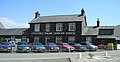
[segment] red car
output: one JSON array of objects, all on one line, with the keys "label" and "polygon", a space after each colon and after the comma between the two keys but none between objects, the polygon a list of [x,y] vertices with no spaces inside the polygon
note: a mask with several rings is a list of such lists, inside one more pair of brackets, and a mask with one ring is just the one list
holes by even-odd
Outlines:
[{"label": "red car", "polygon": [[100,49],[104,49],[105,45],[103,44],[98,44],[98,48]]},{"label": "red car", "polygon": [[64,51],[74,51],[76,49],[72,46],[71,46],[67,43],[61,43],[60,46],[61,50]]}]

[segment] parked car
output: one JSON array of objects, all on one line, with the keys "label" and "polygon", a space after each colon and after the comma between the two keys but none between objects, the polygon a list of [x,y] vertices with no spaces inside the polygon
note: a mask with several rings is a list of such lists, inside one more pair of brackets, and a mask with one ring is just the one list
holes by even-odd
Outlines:
[{"label": "parked car", "polygon": [[75,48],[75,51],[80,51],[85,52],[87,48],[83,46],[79,43],[71,43],[69,44]]},{"label": "parked car", "polygon": [[76,49],[72,46],[71,46],[67,43],[63,43],[59,44],[62,51],[71,51],[71,52],[75,50]]},{"label": "parked car", "polygon": [[98,48],[100,49],[104,49],[105,47],[105,45],[103,44],[98,44]]},{"label": "parked car", "polygon": [[46,48],[48,49],[45,51],[50,51],[59,52],[59,48],[60,50],[59,46],[54,43],[47,43]]},{"label": "parked car", "polygon": [[30,52],[31,50],[27,42],[21,41],[22,42],[18,42],[17,45],[17,52]]},{"label": "parked car", "polygon": [[2,42],[0,45],[0,51],[2,51],[11,52],[12,48],[12,44],[8,42]]},{"label": "parked car", "polygon": [[39,42],[34,42],[30,43],[31,47],[31,51],[34,52],[45,52],[45,48],[46,49],[44,45]]},{"label": "parked car", "polygon": [[98,47],[89,42],[81,42],[80,44],[86,47],[87,49],[87,50],[91,51],[95,51],[99,48]]}]

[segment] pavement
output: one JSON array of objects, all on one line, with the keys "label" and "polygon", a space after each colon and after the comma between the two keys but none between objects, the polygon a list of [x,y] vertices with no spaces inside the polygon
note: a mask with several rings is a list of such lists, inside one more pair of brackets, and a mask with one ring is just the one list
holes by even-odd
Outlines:
[{"label": "pavement", "polygon": [[[104,51],[90,52],[72,52],[68,53],[70,52],[55,53],[0,53],[0,62],[46,62],[44,61],[49,62],[120,62],[120,57],[119,59],[120,55],[120,50],[112,50],[114,51],[108,50],[110,51]],[[94,55],[91,59],[90,56],[88,54],[90,53]],[[72,60],[67,59],[65,58],[69,58]],[[80,56],[81,54],[81,58]]]},{"label": "pavement", "polygon": [[120,58],[118,57],[106,56],[101,56],[103,57],[98,57],[90,58],[86,58],[76,59],[72,59],[72,62],[120,62]]}]

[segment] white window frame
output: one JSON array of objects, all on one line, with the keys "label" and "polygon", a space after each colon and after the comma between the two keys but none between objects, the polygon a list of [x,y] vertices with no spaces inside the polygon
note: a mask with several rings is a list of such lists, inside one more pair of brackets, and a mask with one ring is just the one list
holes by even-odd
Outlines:
[{"label": "white window frame", "polygon": [[62,42],[62,36],[57,36],[56,39],[56,43]]},{"label": "white window frame", "polygon": [[76,29],[76,23],[69,23],[69,31],[75,31]]},{"label": "white window frame", "polygon": [[34,26],[34,30],[35,32],[39,32],[40,30],[40,24],[35,24]]},{"label": "white window frame", "polygon": [[40,40],[39,36],[34,36],[34,42],[39,42],[39,38]]},{"label": "white window frame", "polygon": [[46,28],[45,28],[48,33],[50,30],[50,24],[48,22],[46,25]]},{"label": "white window frame", "polygon": [[63,23],[56,23],[56,31],[63,31]]},{"label": "white window frame", "polygon": [[74,43],[75,41],[75,36],[69,36],[68,39],[68,43]]}]

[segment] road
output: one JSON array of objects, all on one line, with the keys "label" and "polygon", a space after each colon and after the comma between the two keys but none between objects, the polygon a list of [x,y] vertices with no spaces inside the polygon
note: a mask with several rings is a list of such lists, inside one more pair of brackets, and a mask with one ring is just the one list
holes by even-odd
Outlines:
[{"label": "road", "polygon": [[113,56],[120,57],[120,50],[115,50],[115,51],[104,51],[90,52],[69,52],[71,53],[67,52],[55,53],[0,53],[0,62],[5,60],[9,60],[7,61],[12,60],[33,60],[44,59],[48,59],[61,58],[70,58],[68,57],[73,58],[78,58],[78,54],[81,53],[82,54],[82,58],[86,58],[89,57],[88,54],[91,53],[96,56],[104,56],[106,53],[107,52],[108,57],[109,56]]}]

